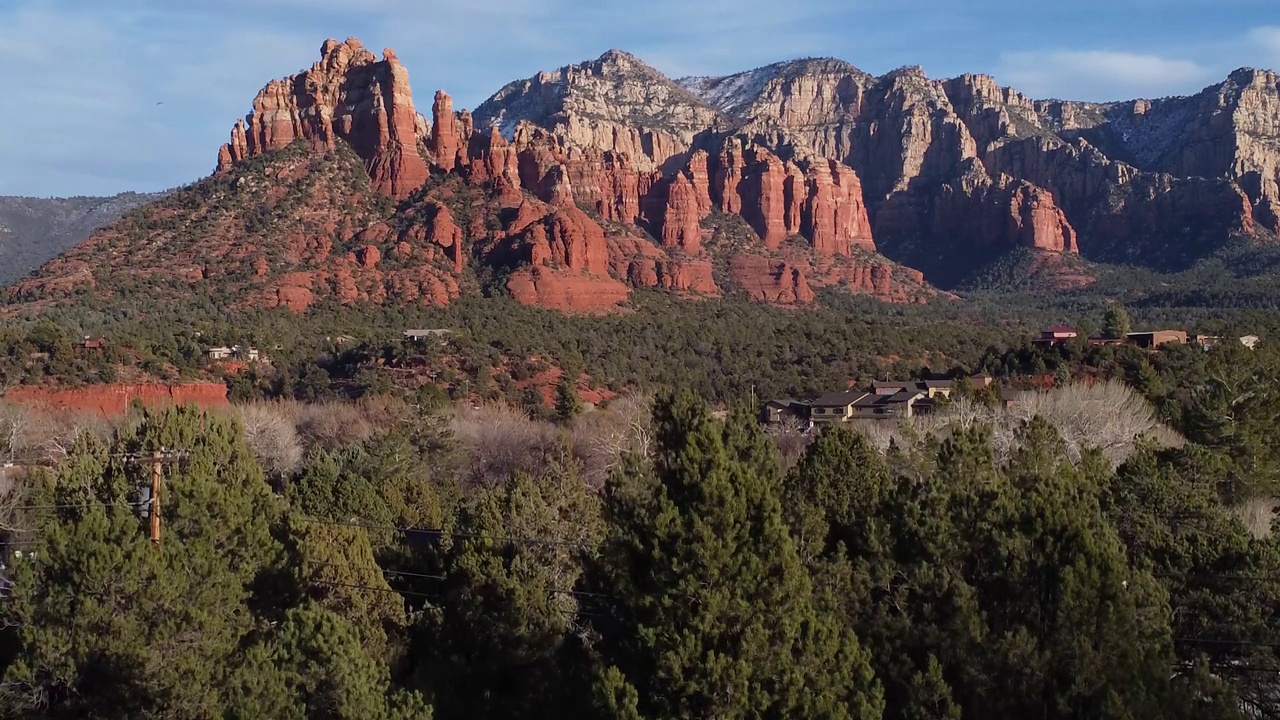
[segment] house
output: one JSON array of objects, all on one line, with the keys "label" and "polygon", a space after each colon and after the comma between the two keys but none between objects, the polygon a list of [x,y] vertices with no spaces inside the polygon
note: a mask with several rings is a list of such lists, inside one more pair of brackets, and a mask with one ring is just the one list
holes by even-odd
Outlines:
[{"label": "house", "polygon": [[[1194,335],[1194,343],[1207,351],[1212,347],[1217,345],[1227,338],[1221,336]],[[1260,337],[1254,335],[1246,335],[1238,338],[1238,340],[1241,344],[1250,349],[1255,349]]]},{"label": "house", "polygon": [[244,360],[252,362],[256,362],[260,360],[260,352],[257,348],[251,347],[243,347],[239,345],[232,346],[232,355],[238,359]]},{"label": "house", "polygon": [[101,337],[95,338],[89,336],[85,336],[75,343],[77,349],[91,352],[101,353],[105,351],[106,345],[106,339]]},{"label": "house", "polygon": [[815,424],[829,424],[837,422],[846,422],[854,417],[854,404],[859,400],[867,396],[867,392],[854,390],[824,393],[810,403],[810,421]]},{"label": "house", "polygon": [[1078,336],[1078,330],[1072,326],[1062,325],[1056,325],[1043,329],[1039,337],[1033,340],[1033,344],[1039,345],[1052,346],[1064,344]]},{"label": "house", "polygon": [[791,399],[775,399],[765,403],[761,411],[760,422],[768,424],[775,424],[785,422],[789,420],[798,420],[805,423],[809,418],[810,406],[803,402]]},{"label": "house", "polygon": [[1157,348],[1166,344],[1185,344],[1187,340],[1187,332],[1180,330],[1156,330],[1144,332],[1133,332],[1127,334],[1127,341],[1135,346],[1146,348]]},{"label": "house", "polygon": [[436,338],[440,340],[442,344],[447,341],[448,337],[451,335],[451,331],[446,329],[410,329],[403,332],[403,338],[412,341],[418,341],[432,338]]},{"label": "house", "polygon": [[915,415],[926,414],[933,409],[933,401],[926,391],[913,388],[903,388],[891,394],[885,393],[867,393],[853,403],[853,418],[886,419],[908,417]]},{"label": "house", "polygon": [[206,349],[205,354],[210,360],[224,360],[229,358],[233,355],[234,351],[232,348],[224,346],[218,346],[216,347],[211,347]]},{"label": "house", "polygon": [[1087,339],[1090,346],[1116,346],[1125,344],[1126,340],[1122,338],[1096,337],[1091,337]]},{"label": "house", "polygon": [[[928,399],[933,400],[939,397],[949,398],[956,386],[956,382],[950,379],[930,379],[917,381],[877,381],[872,383],[871,390],[872,394],[891,396],[906,390],[923,392]],[[982,389],[988,386],[994,381],[990,375],[983,373],[968,378],[970,386],[975,389]]]}]

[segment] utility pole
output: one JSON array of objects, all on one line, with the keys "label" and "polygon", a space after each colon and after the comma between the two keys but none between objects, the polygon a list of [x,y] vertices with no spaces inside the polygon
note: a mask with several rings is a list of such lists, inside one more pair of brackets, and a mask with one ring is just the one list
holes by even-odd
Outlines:
[{"label": "utility pole", "polygon": [[156,451],[153,455],[151,469],[151,489],[149,522],[150,526],[150,538],[153,543],[159,543],[161,538],[160,503],[160,494],[162,479],[162,467],[164,456],[161,451]]},{"label": "utility pole", "polygon": [[161,540],[161,496],[163,480],[163,465],[179,462],[189,456],[187,451],[169,451],[163,447],[148,454],[141,453],[125,455],[126,463],[148,464],[150,468],[149,493],[146,485],[141,489],[145,494],[140,505],[140,510],[144,508],[149,527],[149,539],[158,546]]}]

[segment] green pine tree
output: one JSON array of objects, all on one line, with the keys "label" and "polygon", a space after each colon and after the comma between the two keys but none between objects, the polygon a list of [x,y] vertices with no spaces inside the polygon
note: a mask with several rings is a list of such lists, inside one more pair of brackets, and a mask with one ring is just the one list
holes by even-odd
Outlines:
[{"label": "green pine tree", "polygon": [[573,381],[566,372],[561,378],[557,387],[555,409],[556,417],[562,422],[568,422],[582,412],[582,404]]},{"label": "green pine tree", "polygon": [[[183,407],[144,416],[141,424],[109,447],[84,434],[58,475],[30,487],[29,505],[49,508],[26,518],[33,542],[11,558],[13,591],[0,608],[4,621],[15,625],[14,657],[4,672],[4,688],[21,690],[6,697],[5,716],[24,717],[24,703],[37,703],[46,717],[218,717],[226,670],[257,621],[255,611],[281,602],[270,581],[283,573],[284,554],[272,531],[281,517],[281,508],[232,420]],[[128,463],[125,454],[147,455],[161,448],[188,451],[185,461],[166,467],[162,498],[162,543],[153,544],[135,506],[139,487],[149,482],[149,465]]]},{"label": "green pine tree", "polygon": [[615,528],[606,556],[613,565],[613,584],[619,605],[615,615],[626,629],[602,647],[606,667],[597,689],[602,711],[621,717],[677,718],[682,717],[752,718],[756,717],[879,718],[882,702],[865,650],[839,620],[834,597],[815,590],[791,540],[776,492],[780,470],[775,451],[750,416],[737,415],[726,424],[713,420],[705,404],[683,395],[658,402],[654,412],[657,453],[650,471],[638,464],[614,485],[610,503]]},{"label": "green pine tree", "polygon": [[1124,339],[1130,331],[1131,327],[1130,317],[1126,308],[1118,303],[1112,303],[1107,306],[1104,315],[1102,332],[1104,337],[1115,339]]}]

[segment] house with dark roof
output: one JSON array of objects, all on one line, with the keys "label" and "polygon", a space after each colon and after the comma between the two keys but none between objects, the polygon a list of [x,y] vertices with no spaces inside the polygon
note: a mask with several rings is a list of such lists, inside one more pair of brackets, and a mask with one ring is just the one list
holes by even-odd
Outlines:
[{"label": "house with dark roof", "polygon": [[917,414],[925,414],[927,405],[931,410],[932,402],[927,393],[923,390],[911,388],[904,388],[892,394],[869,393],[854,403],[854,418],[885,419],[911,417]]},{"label": "house with dark roof", "polygon": [[809,404],[793,399],[786,398],[770,400],[761,408],[760,421],[766,424],[775,424],[793,420],[804,422],[808,422],[811,408]]},{"label": "house with dark roof", "polygon": [[837,422],[846,422],[854,417],[854,404],[860,399],[868,395],[865,391],[851,390],[824,393],[810,403],[810,419],[815,424],[829,424]]}]

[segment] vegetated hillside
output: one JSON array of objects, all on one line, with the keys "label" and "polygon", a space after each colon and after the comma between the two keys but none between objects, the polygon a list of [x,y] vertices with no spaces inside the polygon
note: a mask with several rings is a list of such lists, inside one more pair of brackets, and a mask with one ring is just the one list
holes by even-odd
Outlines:
[{"label": "vegetated hillside", "polygon": [[60,198],[0,197],[0,286],[10,283],[88,237],[93,231],[114,221],[131,209],[162,197],[164,193],[123,193],[110,197],[82,197]]}]

